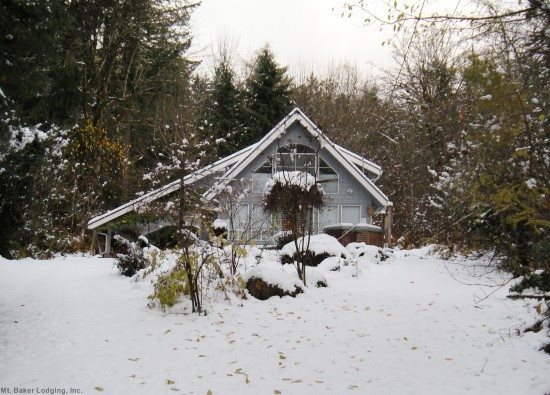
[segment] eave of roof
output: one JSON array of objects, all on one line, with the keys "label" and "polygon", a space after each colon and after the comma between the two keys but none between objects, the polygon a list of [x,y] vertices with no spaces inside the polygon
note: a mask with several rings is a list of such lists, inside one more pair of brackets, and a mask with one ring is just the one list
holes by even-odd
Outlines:
[{"label": "eave of roof", "polygon": [[381,167],[373,162],[348,150],[341,146],[334,144],[335,148],[341,152],[349,161],[358,166],[360,170],[365,170],[373,174],[378,178],[382,175],[383,172]]},{"label": "eave of roof", "polygon": [[[129,212],[133,211],[142,206],[150,202],[174,192],[180,188],[180,180],[176,180],[166,185],[147,193],[129,202],[92,219],[88,223],[88,229],[95,229],[104,224]],[[195,172],[190,174],[184,178],[184,185],[191,184],[199,180],[236,163],[251,150],[257,145],[254,144],[227,157],[221,159]]]}]

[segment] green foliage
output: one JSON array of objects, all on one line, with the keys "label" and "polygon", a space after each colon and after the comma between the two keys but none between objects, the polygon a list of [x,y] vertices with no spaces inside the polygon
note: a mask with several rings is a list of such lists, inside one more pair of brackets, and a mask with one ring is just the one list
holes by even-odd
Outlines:
[{"label": "green foliage", "polygon": [[187,28],[191,10],[196,6],[186,0],[166,1],[147,0],[79,1],[66,2],[42,0],[0,2],[0,73],[1,145],[9,136],[11,127],[40,124],[42,130],[54,129],[53,124],[62,131],[41,144],[44,151],[38,156],[30,152],[33,146],[14,152],[6,145],[0,153],[2,167],[10,171],[1,176],[0,207],[4,218],[14,217],[0,231],[7,233],[0,243],[0,254],[9,255],[9,249],[36,254],[87,248],[88,241],[84,234],[87,219],[118,205],[142,187],[135,178],[138,172],[133,166],[156,138],[156,133],[172,120],[180,117],[181,98],[187,96],[186,90],[193,65],[184,56],[191,42]]},{"label": "green foliage", "polygon": [[206,119],[209,125],[208,129],[216,139],[225,139],[225,142],[217,145],[217,153],[218,157],[225,157],[237,151],[241,143],[243,124],[243,98],[242,94],[235,84],[235,74],[228,61],[222,60],[216,67],[214,71],[214,77],[211,83],[211,90],[209,98],[209,105],[206,111]]},{"label": "green foliage", "polygon": [[116,258],[116,264],[122,275],[130,277],[134,276],[139,270],[143,269],[148,265],[148,261],[145,256],[142,248],[140,242],[134,243],[116,234],[114,238],[115,242],[113,245],[113,251]]},{"label": "green foliage", "polygon": [[286,74],[286,68],[278,65],[270,48],[266,46],[260,50],[260,51],[254,62],[250,76],[245,81],[245,114],[247,130],[246,135],[243,135],[237,147],[242,148],[251,144],[257,141],[261,138],[279,122],[292,108],[291,95],[292,91],[291,86],[291,80]]},{"label": "green foliage", "polygon": [[70,130],[68,137],[69,141],[65,151],[64,157],[71,165],[64,168],[65,181],[72,190],[78,201],[75,207],[71,207],[72,211],[71,215],[75,217],[74,223],[78,226],[83,227],[92,214],[97,214],[103,209],[116,205],[120,200],[120,189],[123,163],[124,159],[124,146],[117,140],[109,137],[105,128],[88,123],[83,127]]},{"label": "green foliage", "polygon": [[0,158],[0,255],[7,258],[12,258],[11,250],[22,250],[28,241],[26,231],[26,219],[29,215],[41,201],[33,201],[36,194],[40,189],[40,169],[44,160],[45,152],[44,144],[35,139],[32,143],[26,145],[22,150],[12,151]]},{"label": "green foliage", "polygon": [[168,307],[172,307],[179,302],[182,295],[190,295],[190,290],[187,273],[182,267],[177,267],[167,273],[159,275],[154,283],[154,293],[148,298],[152,301],[150,305],[152,308],[154,305],[154,301],[158,301],[162,309],[164,310]]},{"label": "green foliage", "polygon": [[527,289],[532,288],[537,289],[541,292],[550,292],[550,271],[544,271],[541,273],[533,273],[529,274],[525,277],[517,284],[510,288],[510,292],[516,292],[520,293]]}]

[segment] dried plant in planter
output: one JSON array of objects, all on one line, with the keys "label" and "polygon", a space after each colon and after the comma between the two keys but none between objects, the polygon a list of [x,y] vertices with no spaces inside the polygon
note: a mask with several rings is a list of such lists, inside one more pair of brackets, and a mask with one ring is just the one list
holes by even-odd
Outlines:
[{"label": "dried plant in planter", "polygon": [[297,250],[295,265],[301,280],[306,284],[305,267],[307,263],[307,253],[309,246],[309,238],[301,237],[312,233],[314,209],[321,209],[325,203],[325,194],[323,188],[315,177],[307,172],[295,171],[290,172],[284,171],[273,175],[266,185],[264,193],[264,211],[273,214],[281,214],[284,230],[290,232]]}]

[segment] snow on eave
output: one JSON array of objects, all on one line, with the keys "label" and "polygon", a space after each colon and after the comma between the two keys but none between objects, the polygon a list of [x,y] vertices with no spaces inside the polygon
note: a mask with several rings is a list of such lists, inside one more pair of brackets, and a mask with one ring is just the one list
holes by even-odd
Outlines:
[{"label": "snow on eave", "polygon": [[354,164],[359,167],[360,170],[364,169],[372,173],[378,177],[380,177],[383,172],[381,167],[373,162],[348,150],[341,146],[334,144],[335,148],[341,152],[349,160]]},{"label": "snow on eave", "polygon": [[347,156],[340,150],[337,147],[300,109],[296,107],[285,117],[268,133],[257,143],[254,150],[244,157],[242,161],[232,168],[222,177],[222,181],[208,190],[203,196],[207,199],[211,199],[233,179],[242,171],[262,152],[274,141],[285,132],[285,125],[290,125],[297,121],[313,136],[319,139],[323,139],[325,143],[325,147],[329,152],[334,157],[361,183],[382,206],[385,206],[389,200],[387,196],[360,170],[351,161],[351,155]]},{"label": "snow on eave", "polygon": [[[147,193],[129,202],[92,219],[88,223],[88,229],[95,229],[102,225],[115,219],[144,205],[169,194],[179,189],[180,185],[180,180],[176,180],[166,185]],[[184,183],[188,185],[193,183],[228,166],[232,165],[240,160],[248,151],[253,150],[256,145],[254,144],[233,154],[219,160],[195,172],[190,174],[184,178]]]}]

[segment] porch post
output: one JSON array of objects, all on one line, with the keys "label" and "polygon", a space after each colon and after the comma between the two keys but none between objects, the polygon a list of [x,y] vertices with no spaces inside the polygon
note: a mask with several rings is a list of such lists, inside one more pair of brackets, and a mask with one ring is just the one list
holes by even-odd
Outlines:
[{"label": "porch post", "polygon": [[386,215],[384,219],[384,228],[386,239],[386,243],[388,247],[391,247],[392,234],[393,212],[393,204],[392,202],[388,202],[388,204],[386,208]]},{"label": "porch post", "polygon": [[104,255],[106,256],[110,256],[111,248],[112,231],[109,229],[106,234],[105,248],[105,252]]},{"label": "porch post", "polygon": [[92,235],[92,240],[90,244],[90,255],[94,255],[96,251],[95,248],[96,247],[95,245],[98,240],[98,237],[97,232],[94,228]]}]

